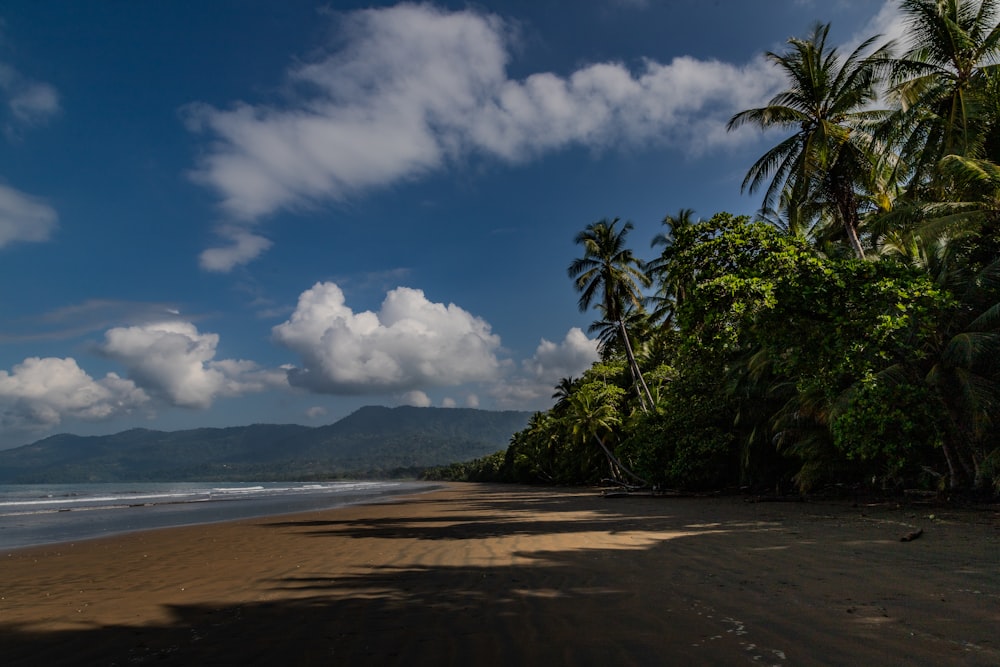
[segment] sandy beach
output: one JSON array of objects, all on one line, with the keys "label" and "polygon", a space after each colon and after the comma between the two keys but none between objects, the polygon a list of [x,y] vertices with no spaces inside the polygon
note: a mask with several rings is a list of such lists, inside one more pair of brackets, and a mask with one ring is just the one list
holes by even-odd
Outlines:
[{"label": "sandy beach", "polygon": [[[247,664],[280,665],[1000,665],[1000,518],[995,507],[961,511],[931,506],[857,502],[751,503],[742,498],[601,497],[596,491],[456,484],[445,489],[375,505],[138,533],[71,544],[23,549],[0,554],[0,654],[5,665]],[[918,539],[900,540],[921,529]]]}]

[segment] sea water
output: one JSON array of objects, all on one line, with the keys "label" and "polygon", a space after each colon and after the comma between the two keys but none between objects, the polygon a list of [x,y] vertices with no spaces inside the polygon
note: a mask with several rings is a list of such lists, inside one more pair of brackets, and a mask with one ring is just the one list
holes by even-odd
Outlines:
[{"label": "sea water", "polygon": [[149,529],[198,524],[326,509],[353,504],[376,502],[393,495],[421,492],[435,488],[434,484],[414,481],[341,481],[316,483],[272,482],[250,483],[113,483],[58,485],[0,485],[0,550],[22,547],[74,541]]}]

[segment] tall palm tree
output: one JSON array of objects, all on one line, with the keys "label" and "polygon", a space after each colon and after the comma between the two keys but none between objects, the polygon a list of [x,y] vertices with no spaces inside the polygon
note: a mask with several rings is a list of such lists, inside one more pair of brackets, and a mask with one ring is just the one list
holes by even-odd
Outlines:
[{"label": "tall palm tree", "polygon": [[870,129],[888,113],[870,108],[877,99],[878,73],[889,61],[890,45],[885,45],[864,56],[878,37],[867,39],[843,61],[836,48],[826,46],[830,24],[817,24],[807,39],[789,39],[790,50],[782,54],[768,52],[765,56],[785,73],[791,87],[772,98],[767,106],[743,111],[733,116],[727,126],[730,131],[748,123],[764,130],[775,128],[796,129],[795,133],[768,151],[752,165],[743,182],[742,189],[753,193],[770,178],[762,208],[773,210],[786,185],[790,188],[790,199],[797,202],[822,201],[839,221],[855,254],[863,259],[864,253],[859,236],[860,208],[863,198],[858,191],[877,159]]},{"label": "tall palm tree", "polygon": [[901,9],[909,24],[910,45],[902,58],[893,64],[893,92],[901,107],[888,124],[898,135],[905,161],[912,173],[911,182],[920,185],[930,180],[939,161],[947,155],[953,154],[971,158],[988,157],[997,160],[1000,156],[984,156],[982,152],[989,122],[996,122],[995,113],[991,112],[991,81],[994,88],[1000,61],[1000,0],[902,0]]},{"label": "tall palm tree", "polygon": [[581,311],[586,311],[595,303],[600,306],[605,320],[616,323],[642,409],[647,412],[653,405],[653,399],[639,369],[625,323],[628,307],[640,308],[643,300],[641,288],[650,287],[651,281],[644,269],[644,265],[626,245],[626,236],[634,227],[631,222],[626,222],[619,228],[620,218],[609,221],[604,219],[590,224],[576,236],[575,242],[584,247],[584,254],[569,265],[568,272],[581,296],[578,303]]},{"label": "tall palm tree", "polygon": [[650,301],[656,305],[652,314],[654,320],[670,324],[677,309],[685,299],[693,281],[693,276],[678,274],[672,261],[679,237],[683,237],[701,220],[695,220],[693,209],[683,208],[675,215],[666,215],[661,222],[667,230],[658,234],[651,240],[651,247],[662,246],[661,255],[647,264],[647,271],[657,284],[657,291]]}]

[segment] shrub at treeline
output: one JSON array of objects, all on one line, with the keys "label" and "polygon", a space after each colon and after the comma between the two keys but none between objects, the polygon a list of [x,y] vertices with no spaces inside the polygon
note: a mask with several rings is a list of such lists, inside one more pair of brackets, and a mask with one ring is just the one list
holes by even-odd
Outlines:
[{"label": "shrub at treeline", "polygon": [[507,451],[437,473],[452,478],[579,484],[609,479],[628,485],[683,489],[755,488],[813,490],[834,484],[878,490],[910,489],[998,491],[1000,484],[1000,99],[998,2],[914,0],[901,2],[909,32],[895,44],[880,45],[875,37],[847,55],[826,44],[828,26],[817,26],[806,39],[790,39],[787,51],[766,56],[786,77],[787,89],[761,108],[735,114],[730,129],[746,124],[792,133],[751,166],[743,188],[764,193],[763,207],[754,219],[722,213],[703,221],[687,209],[668,217],[651,245],[662,250],[652,263],[640,261],[626,243],[633,224],[614,219],[594,222],[576,237],[582,255],[568,267],[584,310],[595,307],[602,359],[579,378],[564,378],[556,388],[554,408],[534,415],[526,429],[514,435]]}]

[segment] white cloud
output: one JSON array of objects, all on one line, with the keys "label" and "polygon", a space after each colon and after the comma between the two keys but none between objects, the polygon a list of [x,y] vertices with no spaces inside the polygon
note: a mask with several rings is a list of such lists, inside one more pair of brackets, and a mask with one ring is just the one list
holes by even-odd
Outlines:
[{"label": "white cloud", "polygon": [[0,248],[19,241],[36,242],[45,241],[49,239],[57,224],[58,216],[55,210],[42,200],[4,185],[0,183]]},{"label": "white cloud", "polygon": [[192,323],[176,321],[108,329],[100,349],[107,356],[123,364],[128,370],[128,376],[150,393],[174,405],[183,407],[206,408],[219,396],[234,396],[259,391],[284,384],[284,372],[262,370],[253,361],[239,360],[214,360],[219,336],[213,333],[200,333]]},{"label": "white cloud", "polygon": [[378,313],[368,311],[355,313],[346,305],[343,292],[335,283],[318,283],[301,294],[295,311],[289,320],[273,328],[275,341],[302,355],[303,367],[289,371],[289,383],[317,392],[340,394],[363,394],[409,391],[423,387],[456,385],[496,378],[499,366],[495,353],[501,343],[499,337],[491,333],[488,323],[457,306],[430,302],[420,290],[401,287],[388,292]]},{"label": "white cloud", "polygon": [[218,228],[215,232],[230,244],[204,250],[199,257],[199,264],[203,270],[218,272],[227,272],[239,265],[245,264],[254,259],[267,250],[272,245],[271,241],[263,237],[238,226],[228,225]]},{"label": "white cloud", "polygon": [[532,358],[522,362],[521,373],[494,386],[490,393],[502,408],[541,409],[551,406],[551,394],[561,378],[578,376],[599,359],[596,340],[588,338],[580,328],[571,328],[560,343],[554,343],[542,338]]},{"label": "white cloud", "polygon": [[312,406],[307,409],[305,413],[307,418],[313,420],[321,418],[326,416],[328,412],[326,408],[321,406]]},{"label": "white cloud", "polygon": [[15,135],[18,127],[41,125],[59,112],[59,96],[55,88],[49,84],[32,80],[22,75],[15,68],[0,62],[0,96],[5,102],[10,119],[4,128],[9,137]]},{"label": "white cloud", "polygon": [[597,340],[588,338],[579,327],[570,328],[561,343],[554,343],[542,338],[532,358],[524,362],[524,367],[531,376],[554,386],[561,378],[579,375],[599,359]]},{"label": "white cloud", "polygon": [[6,429],[27,430],[56,426],[65,418],[77,418],[87,420],[101,420],[121,415],[141,406],[149,400],[148,396],[131,381],[110,373],[100,380],[95,380],[82,370],[73,358],[44,358],[32,357],[13,367],[12,372],[0,371],[0,422]]},{"label": "white cloud", "polygon": [[[297,95],[283,106],[238,104],[226,110],[198,104],[187,109],[190,129],[207,134],[212,142],[194,171],[194,180],[216,191],[228,216],[245,224],[276,211],[334,201],[428,173],[474,154],[516,162],[574,145],[605,149],[625,145],[669,144],[691,152],[742,139],[723,128],[733,112],[765,100],[780,79],[760,58],[747,66],[683,57],[666,64],[646,60],[635,72],[617,62],[589,64],[566,76],[542,71],[517,81],[508,77],[510,31],[499,17],[471,10],[448,12],[426,5],[403,5],[341,14],[340,32],[333,51],[290,70],[289,79]],[[233,252],[210,264],[214,270],[227,270],[264,251],[258,244],[251,252]]]},{"label": "white cloud", "polygon": [[[9,140],[17,140],[20,129],[42,124],[59,111],[58,93],[51,85],[30,80],[22,75],[14,68],[4,63],[0,63],[0,101],[6,108],[3,121],[3,130]],[[39,242],[48,240],[56,227],[58,218],[56,211],[43,200],[0,183],[0,248],[19,241]]]},{"label": "white cloud", "polygon": [[59,107],[57,92],[52,86],[40,83],[32,83],[21,90],[8,101],[12,114],[21,122],[32,124],[46,120],[58,111]]},{"label": "white cloud", "polygon": [[[843,48],[844,52],[849,52],[864,40],[874,35],[882,35],[879,45],[889,40],[899,40],[907,34],[907,23],[896,0],[885,0],[882,6],[861,32],[855,36],[854,40]],[[899,46],[905,48],[905,42],[899,42]]]},{"label": "white cloud", "polygon": [[412,390],[402,395],[401,399],[402,404],[415,407],[430,407],[432,403],[429,397],[425,392],[418,390]]}]

